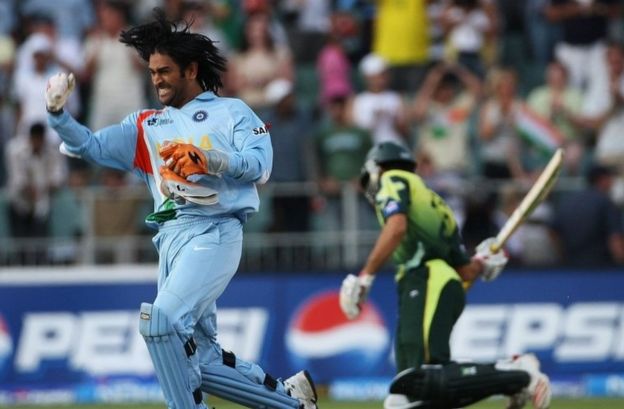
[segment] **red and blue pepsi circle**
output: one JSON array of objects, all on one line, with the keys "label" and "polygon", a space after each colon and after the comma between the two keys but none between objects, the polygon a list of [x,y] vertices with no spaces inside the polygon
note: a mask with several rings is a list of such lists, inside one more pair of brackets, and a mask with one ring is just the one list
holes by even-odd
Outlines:
[{"label": "red and blue pepsi circle", "polygon": [[285,341],[288,357],[293,370],[297,368],[307,368],[317,382],[322,383],[338,378],[364,377],[374,375],[384,361],[388,359],[390,344],[390,336],[381,314],[375,305],[370,301],[365,304],[359,317],[354,320],[346,319],[339,306],[339,295],[337,291],[328,291],[314,295],[303,302],[294,313],[289,323]]}]

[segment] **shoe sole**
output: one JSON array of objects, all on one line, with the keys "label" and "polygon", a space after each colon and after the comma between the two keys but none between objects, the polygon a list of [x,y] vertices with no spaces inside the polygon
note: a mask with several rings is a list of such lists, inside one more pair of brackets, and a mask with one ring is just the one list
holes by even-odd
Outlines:
[{"label": "shoe sole", "polygon": [[418,401],[404,403],[401,403],[389,404],[388,399],[387,397],[384,401],[383,406],[384,404],[383,409],[412,409],[422,407],[425,403],[426,402]]},{"label": "shoe sole", "polygon": [[550,390],[549,379],[545,376],[539,379],[535,390],[535,394],[532,401],[534,408],[539,409],[547,409],[550,405],[551,395]]},{"label": "shoe sole", "polygon": [[318,405],[316,405],[317,401],[318,401],[318,397],[314,382],[311,376],[307,370],[304,370],[303,373],[311,388],[314,396],[314,402],[317,409],[318,409]]}]

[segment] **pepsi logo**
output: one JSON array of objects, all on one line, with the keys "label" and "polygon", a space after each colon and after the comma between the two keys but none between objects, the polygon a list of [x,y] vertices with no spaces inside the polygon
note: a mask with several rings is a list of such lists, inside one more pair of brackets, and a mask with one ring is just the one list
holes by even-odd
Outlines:
[{"label": "pepsi logo", "polygon": [[306,367],[318,381],[322,382],[339,377],[352,377],[373,375],[389,352],[390,336],[380,313],[371,301],[366,303],[359,317],[354,320],[348,320],[341,311],[339,304],[339,295],[337,291],[328,291],[313,296],[302,303],[292,316],[286,334],[286,345],[293,371]]},{"label": "pepsi logo", "polygon": [[11,362],[11,358],[13,350],[13,345],[11,336],[9,332],[8,327],[5,321],[1,315],[0,318],[0,376],[6,369],[7,365]]}]

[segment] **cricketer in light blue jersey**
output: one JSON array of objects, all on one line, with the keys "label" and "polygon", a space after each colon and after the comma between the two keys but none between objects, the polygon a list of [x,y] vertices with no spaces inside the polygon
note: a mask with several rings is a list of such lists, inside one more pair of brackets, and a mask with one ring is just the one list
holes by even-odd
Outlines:
[{"label": "cricketer in light blue jersey", "polygon": [[273,161],[270,135],[265,124],[241,100],[217,96],[226,62],[208,37],[189,32],[188,25],[180,30],[157,9],[154,21],[122,32],[120,41],[136,49],[148,64],[152,82],[165,109],[140,111],[130,115],[119,124],[93,132],[77,122],[61,108],[74,87],[74,75],[58,74],[49,79],[46,95],[49,122],[63,140],[62,151],[97,164],[135,173],[144,179],[154,199],[154,212],[147,217],[148,223],[158,231],[153,240],[159,255],[158,293],[152,304],[141,304],[139,329],[144,338],[169,409],[206,409],[202,392],[216,395],[251,408],[290,409],[317,409],[314,385],[307,371],[301,371],[283,381],[270,376],[256,364],[244,361],[231,352],[222,350],[217,340],[216,300],[222,294],[238,268],[242,250],[242,226],[249,214],[257,211],[260,206],[255,184],[267,182]]},{"label": "cricketer in light blue jersey", "polygon": [[[272,150],[270,136],[266,126],[245,103],[237,99],[219,97],[207,90],[179,109],[167,106],[162,110],[146,110],[133,113],[118,124],[93,132],[76,121],[66,112],[56,116],[51,115],[49,122],[62,137],[65,151],[100,165],[133,172],[141,177],[147,184],[154,200],[154,212],[162,212],[168,201],[176,209],[176,217],[233,215],[245,222],[247,214],[258,211],[259,201],[255,184],[267,182],[272,165]],[[198,205],[190,202],[179,204],[167,199],[159,188],[161,180],[158,170],[165,163],[157,152],[168,140],[192,144],[203,150],[216,150],[227,153],[229,157],[227,169],[222,175],[201,175],[196,182],[218,191],[218,203],[210,206]]]}]

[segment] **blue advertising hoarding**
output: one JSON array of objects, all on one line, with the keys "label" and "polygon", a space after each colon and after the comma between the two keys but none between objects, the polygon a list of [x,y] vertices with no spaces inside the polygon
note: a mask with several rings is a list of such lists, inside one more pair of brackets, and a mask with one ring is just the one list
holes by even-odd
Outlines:
[{"label": "blue advertising hoarding", "polygon": [[[153,266],[115,268],[86,267],[67,272],[63,270],[0,274],[0,405],[21,402],[41,402],[146,401],[161,399],[144,342],[138,332],[138,310],[141,302],[152,301],[156,293]],[[453,334],[452,347],[454,358],[489,361],[528,351],[536,352],[542,362],[542,368],[554,380],[560,393],[592,395],[624,395],[624,275],[594,271],[563,272],[551,271],[536,272],[508,271],[492,283],[478,283],[468,292],[468,305]],[[265,274],[236,276],[218,303],[219,340],[224,348],[233,350],[239,357],[258,362],[275,377],[286,377],[304,367],[309,369],[318,383],[332,385],[336,396],[348,397],[356,383],[376,391],[374,397],[384,393],[384,384],[393,376],[392,348],[396,311],[395,285],[390,274],[380,276],[371,292],[370,300],[357,320],[349,321],[341,313],[338,304],[338,291],[343,274]]]}]

